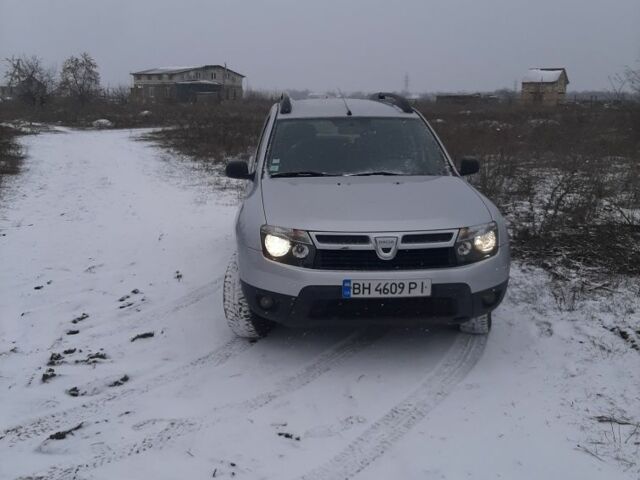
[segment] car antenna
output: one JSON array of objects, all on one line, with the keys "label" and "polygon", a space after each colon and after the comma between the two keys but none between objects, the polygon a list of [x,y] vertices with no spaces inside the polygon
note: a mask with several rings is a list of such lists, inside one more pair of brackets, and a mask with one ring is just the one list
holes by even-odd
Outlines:
[{"label": "car antenna", "polygon": [[344,104],[347,111],[347,116],[352,116],[352,113],[341,90],[338,87],[338,92]]}]

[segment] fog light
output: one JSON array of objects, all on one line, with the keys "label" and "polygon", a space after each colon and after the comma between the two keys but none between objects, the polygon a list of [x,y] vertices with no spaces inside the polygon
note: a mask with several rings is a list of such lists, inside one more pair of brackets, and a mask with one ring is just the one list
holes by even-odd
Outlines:
[{"label": "fog light", "polygon": [[483,294],[481,298],[482,302],[485,306],[492,306],[497,301],[497,297],[496,292],[492,291]]},{"label": "fog light", "polygon": [[259,304],[262,309],[267,310],[273,308],[274,304],[274,299],[270,296],[261,296],[259,299]]},{"label": "fog light", "polygon": [[460,243],[457,248],[457,253],[461,256],[465,256],[469,254],[471,252],[472,246],[471,242],[467,241],[463,241],[465,242]]},{"label": "fog light", "polygon": [[305,245],[301,244],[297,244],[293,247],[292,252],[293,256],[299,259],[302,259],[307,257],[309,253],[309,248]]}]

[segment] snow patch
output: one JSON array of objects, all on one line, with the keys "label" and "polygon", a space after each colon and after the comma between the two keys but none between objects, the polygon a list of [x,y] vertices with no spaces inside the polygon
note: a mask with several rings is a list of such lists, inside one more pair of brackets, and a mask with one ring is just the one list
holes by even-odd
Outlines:
[{"label": "snow patch", "polygon": [[108,128],[113,127],[113,122],[107,119],[98,119],[94,121],[93,121],[91,125],[95,128]]}]

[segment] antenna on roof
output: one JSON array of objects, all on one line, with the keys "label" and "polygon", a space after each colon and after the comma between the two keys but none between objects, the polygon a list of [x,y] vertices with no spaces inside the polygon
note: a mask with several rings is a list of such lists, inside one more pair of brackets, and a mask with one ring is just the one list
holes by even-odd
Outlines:
[{"label": "antenna on roof", "polygon": [[347,111],[347,116],[352,116],[352,113],[341,90],[338,88],[337,90],[344,104]]}]

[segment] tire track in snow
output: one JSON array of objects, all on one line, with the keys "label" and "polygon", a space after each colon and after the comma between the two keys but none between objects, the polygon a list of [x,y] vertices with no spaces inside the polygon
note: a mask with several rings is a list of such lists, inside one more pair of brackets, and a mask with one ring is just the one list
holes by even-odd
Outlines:
[{"label": "tire track in snow", "polygon": [[89,424],[101,413],[107,404],[142,394],[176,380],[185,378],[192,373],[203,367],[217,367],[222,365],[232,358],[250,348],[253,344],[239,338],[235,338],[211,352],[173,370],[153,377],[141,386],[135,386],[111,393],[105,397],[99,398],[68,409],[39,418],[27,424],[21,425],[7,429],[0,436],[0,441],[4,440],[8,442],[10,446],[22,441],[47,435],[57,430],[63,429],[70,425],[75,425],[82,421]]},{"label": "tire track in snow", "polygon": [[[125,322],[135,316],[135,323],[130,327],[137,329],[151,321],[174,314],[199,302],[221,289],[223,281],[223,276],[219,276],[218,278],[189,292],[175,301],[174,303],[167,307],[159,306],[148,311],[139,312],[140,316],[127,314],[117,319],[117,322]],[[119,326],[110,330],[97,334],[100,336],[106,336],[122,334],[123,329]]]},{"label": "tire track in snow", "polygon": [[486,345],[486,337],[460,334],[447,354],[436,367],[409,396],[397,404],[330,460],[300,477],[300,480],[324,480],[349,479],[356,475],[385,453],[389,448],[424,418],[451,393],[458,383],[464,379],[480,358]]},{"label": "tire track in snow", "polygon": [[162,448],[173,439],[197,432],[204,428],[208,428],[227,418],[230,413],[237,413],[246,414],[258,410],[279,398],[292,393],[310,383],[319,377],[371,345],[387,333],[387,329],[377,329],[356,332],[341,341],[337,345],[321,354],[312,362],[296,373],[284,379],[272,390],[257,395],[247,400],[214,408],[203,418],[190,418],[169,420],[169,425],[157,433],[141,440],[128,445],[124,445],[95,456],[89,462],[66,467],[51,467],[44,476],[48,479],[65,479],[82,471],[95,469],[107,464],[125,459],[131,456],[143,453],[148,450]]},{"label": "tire track in snow", "polygon": [[[93,334],[94,338],[107,337],[115,335],[122,335],[125,331],[121,324],[125,323],[126,331],[137,330],[151,321],[161,319],[178,312],[195,304],[206,298],[221,289],[223,282],[224,276],[222,275],[214,280],[191,291],[179,298],[174,303],[167,307],[161,305],[156,307],[152,307],[149,311],[135,311],[135,313],[125,312],[125,315],[114,319],[111,323],[118,324],[110,329]],[[55,341],[47,350],[48,351],[58,347],[63,338],[61,337]],[[132,319],[136,319],[134,323],[128,326],[127,321]]]},{"label": "tire track in snow", "polygon": [[[205,366],[214,367],[222,365],[232,358],[251,347],[252,343],[235,338],[206,354],[174,369],[151,378],[144,383],[110,393],[106,396],[89,401],[68,409],[37,418],[28,423],[5,429],[0,436],[0,441],[6,441],[11,445],[26,440],[48,434],[72,424],[76,424],[87,418],[92,418],[100,412],[109,403],[136,395],[144,393],[173,381],[184,378],[197,369]],[[220,289],[222,277],[188,293],[168,308],[146,314],[150,317],[167,316],[198,302]]]}]

